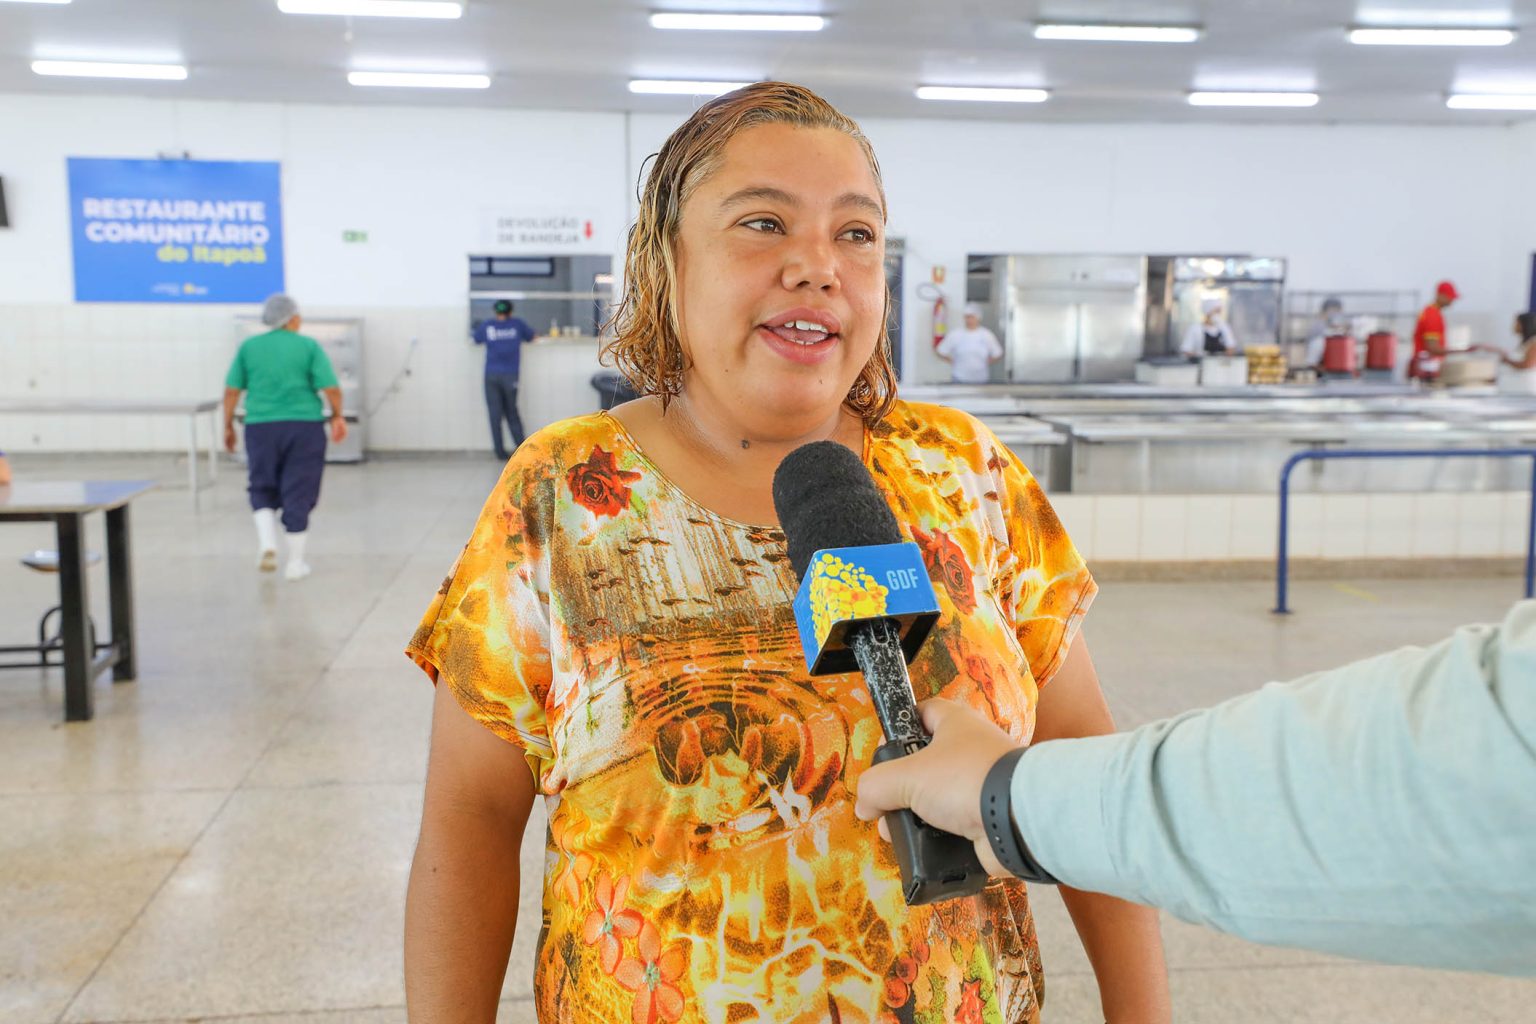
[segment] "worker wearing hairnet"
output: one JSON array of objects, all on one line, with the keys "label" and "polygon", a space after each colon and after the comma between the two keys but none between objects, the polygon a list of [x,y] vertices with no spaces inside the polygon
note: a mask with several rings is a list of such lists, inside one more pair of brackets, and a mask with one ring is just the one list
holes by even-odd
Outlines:
[{"label": "worker wearing hairnet", "polygon": [[1221,299],[1212,297],[1204,299],[1201,303],[1202,320],[1190,326],[1180,347],[1181,354],[1196,359],[1206,355],[1232,355],[1237,353],[1238,345],[1230,327],[1222,316],[1224,305]]},{"label": "worker wearing hairnet", "polygon": [[1318,317],[1314,322],[1307,338],[1305,359],[1307,366],[1321,370],[1325,354],[1327,338],[1348,333],[1348,324],[1344,314],[1343,303],[1338,297],[1330,296],[1324,300]]},{"label": "worker wearing hairnet", "polygon": [[330,409],[330,440],[340,443],[347,435],[339,383],[327,355],[316,340],[298,333],[302,321],[297,304],[289,295],[278,293],[267,298],[260,318],[269,330],[244,341],[229,368],[223,405],[226,448],[232,453],[236,446],[234,418],[241,394],[245,394],[245,442],[249,474],[248,492],[258,538],[257,568],[265,573],[276,570],[278,557],[277,527],[279,511],[286,536],[287,560],[285,578],[298,581],[311,573],[306,554],[309,516],[318,501],[327,445],[326,412],[319,395],[323,393]]}]

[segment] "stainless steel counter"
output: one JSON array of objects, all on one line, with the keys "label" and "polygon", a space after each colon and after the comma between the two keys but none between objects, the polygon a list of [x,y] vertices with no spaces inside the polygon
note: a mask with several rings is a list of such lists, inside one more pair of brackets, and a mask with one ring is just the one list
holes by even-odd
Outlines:
[{"label": "stainless steel counter", "polygon": [[[1385,385],[1169,389],[1127,384],[1042,387],[990,386],[903,389],[903,397],[946,404],[969,411],[989,424],[1014,423],[1024,416],[1056,428],[1065,440],[1019,455],[1032,467],[1049,463],[1049,487],[1057,492],[1273,493],[1282,463],[1297,450],[1321,447],[1501,447],[1536,442],[1536,399],[1474,392],[1435,392]],[[1415,461],[1313,463],[1296,483],[1297,489],[1339,492],[1406,492],[1522,489],[1528,485],[1528,467],[1508,460],[1452,459]]]},{"label": "stainless steel counter", "polygon": [[1027,416],[987,416],[984,421],[1003,443],[1012,447],[1017,445],[1054,447],[1067,444],[1069,439],[1066,434],[1047,422]]},{"label": "stainless steel counter", "polygon": [[902,398],[968,408],[971,401],[1015,401],[1037,399],[1149,399],[1228,398],[1253,399],[1280,398],[1370,398],[1400,396],[1422,396],[1433,394],[1415,385],[1363,382],[1322,383],[1315,385],[1254,385],[1238,387],[1163,387],[1127,381],[1119,383],[1034,385],[998,384],[970,385],[943,384],[901,386]]}]

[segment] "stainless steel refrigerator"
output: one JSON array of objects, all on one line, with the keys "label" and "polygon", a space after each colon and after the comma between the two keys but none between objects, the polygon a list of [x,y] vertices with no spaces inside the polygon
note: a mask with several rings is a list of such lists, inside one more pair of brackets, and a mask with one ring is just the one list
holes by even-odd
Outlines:
[{"label": "stainless steel refrigerator", "polygon": [[1005,352],[1003,363],[1007,380],[1016,383],[1056,383],[1130,381],[1143,351],[1146,295],[1146,258],[1141,256],[1086,255],[1004,255],[992,257],[990,292],[992,320],[1001,327]]}]

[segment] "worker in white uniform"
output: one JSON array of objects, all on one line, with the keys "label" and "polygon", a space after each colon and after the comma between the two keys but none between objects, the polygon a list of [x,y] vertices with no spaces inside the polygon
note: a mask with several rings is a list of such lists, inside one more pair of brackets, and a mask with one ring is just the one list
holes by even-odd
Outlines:
[{"label": "worker in white uniform", "polygon": [[951,364],[952,383],[979,384],[988,382],[990,375],[990,364],[1003,357],[1003,349],[995,334],[981,323],[981,307],[975,303],[968,303],[964,309],[964,329],[950,331],[936,348],[936,354]]},{"label": "worker in white uniform", "polygon": [[1225,306],[1219,298],[1206,298],[1201,302],[1202,321],[1192,324],[1186,333],[1180,348],[1180,353],[1196,361],[1206,355],[1235,355],[1238,351],[1238,345],[1229,325],[1221,315]]}]

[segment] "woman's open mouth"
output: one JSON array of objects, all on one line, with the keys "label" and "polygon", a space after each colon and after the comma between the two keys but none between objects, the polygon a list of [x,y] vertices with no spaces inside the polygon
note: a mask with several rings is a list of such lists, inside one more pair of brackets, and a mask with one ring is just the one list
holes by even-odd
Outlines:
[{"label": "woman's open mouth", "polygon": [[840,324],[835,316],[827,312],[807,309],[796,309],[780,314],[758,327],[758,335],[781,355],[795,362],[806,363],[820,362],[833,350],[840,339]]}]

